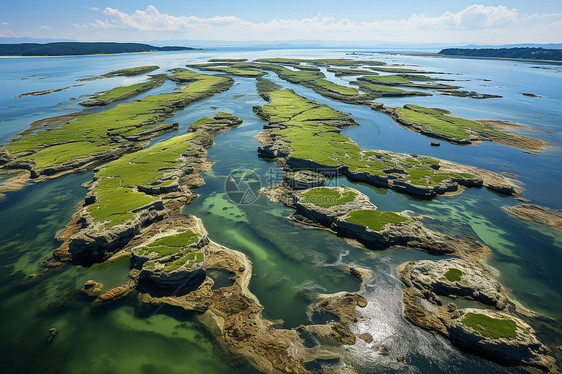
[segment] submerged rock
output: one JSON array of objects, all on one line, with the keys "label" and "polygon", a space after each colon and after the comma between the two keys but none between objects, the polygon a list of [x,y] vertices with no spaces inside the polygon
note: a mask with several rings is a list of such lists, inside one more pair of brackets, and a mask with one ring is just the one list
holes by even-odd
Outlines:
[{"label": "submerged rock", "polygon": [[562,211],[558,210],[553,210],[539,205],[531,204],[521,204],[509,207],[503,207],[507,212],[520,218],[532,222],[549,226],[562,230]]},{"label": "submerged rock", "polygon": [[97,296],[101,293],[103,286],[103,284],[95,281],[93,280],[88,280],[80,290],[82,293],[88,296]]},{"label": "submerged rock", "polygon": [[324,186],[326,185],[326,178],[323,174],[319,173],[309,170],[300,170],[295,172],[286,174],[283,179],[290,187],[296,190],[305,189]]}]

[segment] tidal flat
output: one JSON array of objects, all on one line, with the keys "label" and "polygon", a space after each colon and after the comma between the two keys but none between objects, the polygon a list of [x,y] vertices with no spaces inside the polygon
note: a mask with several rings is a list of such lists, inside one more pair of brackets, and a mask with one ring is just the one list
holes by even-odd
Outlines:
[{"label": "tidal flat", "polygon": [[[513,214],[522,199],[555,214],[562,206],[559,193],[561,179],[559,112],[560,93],[554,88],[557,73],[518,62],[512,66],[503,61],[464,61],[380,54],[352,57],[331,51],[307,50],[299,51],[226,51],[96,57],[96,68],[85,74],[82,67],[95,57],[72,58],[84,63],[62,73],[54,68],[39,73],[56,75],[51,82],[24,80],[25,87],[7,85],[7,91],[31,92],[68,85],[69,90],[19,98],[26,108],[7,108],[0,118],[2,126],[0,221],[5,229],[0,239],[3,277],[1,308],[7,317],[1,325],[7,336],[1,344],[11,372],[78,372],[93,368],[124,372],[153,371],[182,372],[188,366],[197,372],[334,372],[406,371],[506,373],[532,371],[556,372],[560,366],[562,245],[558,226]],[[114,102],[84,111],[70,98],[105,91]],[[37,61],[12,66],[8,60],[0,80],[31,75]],[[499,96],[477,101],[463,91]],[[155,73],[159,84],[137,92],[150,78]],[[97,347],[85,352],[73,352],[77,343]],[[521,79],[504,81],[506,68]],[[55,327],[59,334],[48,343],[49,329]],[[524,97],[518,92],[538,92],[539,97]],[[250,186],[242,195],[231,186]],[[64,112],[53,112],[59,102],[65,103]],[[9,323],[24,316],[25,325]],[[15,95],[0,102],[8,107]],[[72,86],[80,78],[85,86]],[[441,146],[429,147],[438,138]]]}]

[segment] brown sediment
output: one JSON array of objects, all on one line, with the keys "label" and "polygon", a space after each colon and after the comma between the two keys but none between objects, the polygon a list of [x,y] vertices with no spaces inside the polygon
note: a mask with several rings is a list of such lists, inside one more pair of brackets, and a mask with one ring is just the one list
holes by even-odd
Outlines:
[{"label": "brown sediment", "polygon": [[505,207],[504,208],[507,212],[519,218],[530,221],[532,222],[549,226],[562,230],[562,211],[558,210],[552,210],[546,207],[534,204],[520,204],[515,206]]}]

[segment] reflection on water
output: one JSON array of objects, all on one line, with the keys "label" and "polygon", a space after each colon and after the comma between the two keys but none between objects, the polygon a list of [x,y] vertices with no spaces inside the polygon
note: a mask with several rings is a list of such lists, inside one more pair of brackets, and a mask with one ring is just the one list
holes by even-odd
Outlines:
[{"label": "reflection on water", "polygon": [[[265,103],[256,93],[253,79],[237,78],[232,90],[190,105],[167,121],[180,123],[180,130],[153,139],[152,144],[184,132],[192,121],[224,110],[245,119],[241,126],[217,137],[215,146],[209,150],[209,158],[216,163],[204,177],[207,184],[196,191],[201,196],[184,210],[201,218],[214,241],[244,253],[253,261],[253,276],[250,287],[264,307],[264,316],[272,320],[283,319],[285,328],[320,321],[327,316],[306,314],[315,294],[359,290],[359,282],[345,271],[349,265],[373,269],[375,276],[367,285],[366,296],[370,304],[362,310],[354,331],[373,335],[373,342],[358,341],[355,346],[342,348],[341,355],[353,357],[360,372],[448,373],[513,372],[458,351],[441,338],[411,325],[401,317],[401,286],[393,269],[404,261],[436,258],[418,251],[397,248],[384,251],[369,251],[354,247],[326,231],[297,226],[286,218],[293,211],[262,197],[250,205],[233,204],[223,190],[226,176],[234,169],[245,168],[255,172],[265,186],[273,182],[269,178],[280,173],[276,163],[257,158],[255,137],[264,123],[253,115],[252,106]],[[129,268],[128,259],[87,268],[68,266],[40,279],[21,281],[37,271],[37,264],[57,247],[56,233],[67,223],[86,190],[79,185],[91,179],[91,173],[82,173],[31,186],[0,199],[0,308],[2,312],[0,350],[6,372],[33,373],[37,372],[212,373],[250,372],[247,367],[234,367],[188,314],[166,308],[158,310],[137,310],[134,293],[114,305],[94,309],[78,290],[87,279],[99,280],[108,289],[125,281]],[[514,200],[483,189],[469,189],[459,196],[425,201],[339,178],[335,183],[350,185],[365,193],[380,210],[406,210],[434,217],[425,221],[431,228],[454,235],[475,235],[491,247],[494,255],[490,261],[511,293],[526,306],[560,321],[561,317],[562,245],[559,232],[508,215],[500,207],[515,204]],[[429,139],[399,127],[389,118],[368,108],[344,104],[321,97],[309,89],[291,84],[270,76],[273,80],[310,98],[351,114],[362,125],[342,131],[363,147],[421,153],[500,171],[514,171],[526,185],[528,198],[554,208],[561,208],[559,150],[532,156],[494,143],[460,148],[443,142],[440,148],[429,148]],[[56,94],[17,100],[8,96],[38,89],[62,87],[85,75],[95,75],[119,68],[158,62],[165,69],[215,57],[205,52],[183,53],[27,60],[1,61],[0,78],[9,95],[0,100],[0,137],[12,136],[33,120],[52,115],[57,102],[124,83],[117,80],[100,80]],[[479,87],[483,81],[462,82],[468,89],[505,95],[505,99],[484,101],[450,97],[414,98],[408,102],[444,107],[471,118],[486,118],[489,112],[499,119],[512,119],[558,132],[560,92],[555,92],[552,72],[529,68],[528,64],[473,60],[430,59],[415,57],[408,61],[441,70],[464,74],[472,80],[485,71],[491,87]],[[340,51],[232,51],[231,57],[261,56],[342,57]],[[20,82],[19,77],[49,71],[49,79]],[[211,274],[217,287],[229,285],[229,274]],[[556,332],[541,327],[540,335],[547,343],[556,342]],[[523,90],[550,96],[534,101],[515,93]],[[51,344],[46,343],[48,328],[56,327],[60,333]],[[506,70],[521,76],[524,83],[507,81]],[[375,58],[404,63],[405,57],[382,55]],[[403,99],[386,99],[388,105],[401,105]],[[405,355],[405,365],[396,361],[397,355]],[[542,134],[550,139],[558,139],[559,134]],[[529,118],[519,108],[529,109]]]}]

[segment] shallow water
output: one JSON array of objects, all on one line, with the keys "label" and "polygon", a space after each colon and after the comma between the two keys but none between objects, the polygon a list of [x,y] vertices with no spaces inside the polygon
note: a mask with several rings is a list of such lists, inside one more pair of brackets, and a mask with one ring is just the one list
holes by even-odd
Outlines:
[{"label": "shallow water", "polygon": [[[401,317],[401,287],[393,269],[404,261],[435,258],[418,251],[397,248],[385,251],[369,251],[352,246],[326,231],[300,227],[285,219],[292,211],[261,196],[252,204],[238,205],[230,201],[223,185],[228,174],[239,167],[256,172],[263,186],[278,182],[282,174],[274,162],[257,158],[258,142],[253,139],[264,123],[252,113],[252,106],[265,104],[255,90],[254,79],[238,78],[230,91],[190,105],[165,122],[179,122],[180,130],[153,139],[152,144],[185,132],[192,121],[224,110],[245,119],[241,126],[217,137],[207,157],[216,163],[204,177],[207,184],[196,191],[201,196],[183,210],[201,218],[214,241],[247,254],[254,266],[250,288],[264,306],[264,316],[272,320],[283,319],[285,328],[313,322],[307,312],[312,294],[359,290],[359,283],[343,270],[347,265],[370,267],[376,274],[367,286],[368,307],[360,310],[360,321],[353,328],[358,332],[370,332],[376,340],[343,349],[341,354],[353,357],[362,372],[447,373],[514,372],[458,351],[441,338],[412,326]],[[22,279],[37,271],[37,264],[58,246],[54,234],[65,226],[86,191],[79,185],[92,179],[90,171],[27,187],[0,198],[0,261],[2,286],[0,290],[1,330],[0,352],[9,372],[203,372],[216,373],[249,372],[248,367],[234,367],[198,327],[191,316],[166,309],[144,312],[138,309],[133,295],[108,308],[92,309],[76,290],[88,279],[96,279],[109,288],[127,279],[128,261],[88,268],[69,266],[42,279],[21,283]],[[469,189],[459,196],[425,201],[341,179],[330,182],[350,185],[367,194],[380,210],[409,210],[435,218],[426,224],[447,233],[476,236],[493,249],[491,263],[510,292],[525,306],[558,320],[562,319],[562,257],[560,232],[509,216],[500,207],[517,203],[513,199],[482,189]],[[157,63],[165,70],[214,57],[343,57],[345,52],[316,50],[224,51],[60,58],[0,59],[0,82],[4,84],[0,101],[0,138],[8,139],[34,120],[79,109],[77,102],[67,99],[124,84],[135,83],[143,78],[115,78],[98,80],[54,94],[13,98],[25,92],[70,86],[78,78],[96,75],[120,68]],[[422,69],[455,73],[444,76],[471,80],[459,82],[468,89],[503,95],[503,99],[478,100],[445,96],[383,100],[390,105],[413,103],[449,109],[456,115],[477,119],[507,119],[555,132],[534,131],[530,134],[560,145],[560,71],[531,68],[539,64],[486,60],[466,60],[380,55],[373,57],[393,63],[423,65]],[[351,114],[361,126],[342,131],[363,147],[424,154],[519,175],[527,190],[524,196],[552,208],[562,208],[560,150],[551,150],[535,155],[492,143],[461,147],[442,142],[441,148],[429,147],[430,139],[397,126],[389,117],[364,107],[346,104],[321,97],[310,89],[290,84],[270,75],[273,80],[307,97]],[[554,344],[559,333],[540,330],[540,339]],[[55,326],[61,332],[51,344],[46,342],[48,328]],[[386,345],[392,354],[382,357],[376,347]],[[396,355],[406,355],[406,365],[395,362]],[[527,98],[518,92],[541,94],[541,98]],[[172,86],[168,83],[149,94],[164,92]],[[328,75],[328,79],[341,84],[342,79]]]}]

